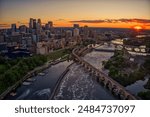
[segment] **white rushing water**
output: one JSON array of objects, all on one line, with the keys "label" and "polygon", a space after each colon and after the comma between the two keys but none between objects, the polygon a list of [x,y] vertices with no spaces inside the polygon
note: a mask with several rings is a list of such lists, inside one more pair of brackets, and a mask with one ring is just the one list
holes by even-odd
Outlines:
[{"label": "white rushing water", "polygon": [[[82,100],[91,99],[95,100],[97,99],[101,100],[106,99],[116,99],[109,91],[102,86],[96,81],[92,78],[95,76],[90,76],[88,72],[83,68],[75,63],[70,68],[70,70],[65,77],[64,77],[62,82],[54,99],[71,99],[78,100],[78,99]],[[103,60],[108,60],[113,54],[114,53],[102,52],[104,53],[98,52],[92,51],[94,52],[89,53],[82,58],[84,59],[89,62],[89,63],[102,70],[102,64],[101,64]],[[107,72],[107,70],[104,71]]]}]

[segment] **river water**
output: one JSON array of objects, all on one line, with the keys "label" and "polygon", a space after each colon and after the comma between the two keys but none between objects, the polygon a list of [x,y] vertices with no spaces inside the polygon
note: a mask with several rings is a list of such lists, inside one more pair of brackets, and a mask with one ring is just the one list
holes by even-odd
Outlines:
[{"label": "river water", "polygon": [[139,92],[144,91],[148,91],[148,89],[145,89],[144,86],[148,81],[149,79],[149,75],[145,76],[143,80],[139,80],[134,83],[130,85],[126,86],[126,90],[129,90],[132,94],[137,95]]},{"label": "river water", "polygon": [[[75,63],[70,66],[70,70],[69,71],[64,77],[58,88],[55,96],[54,97],[55,100],[106,100],[112,100],[119,99],[112,95],[110,91],[106,89],[102,86],[97,81],[92,78],[95,76],[92,76],[82,67],[78,64]],[[48,100],[54,88],[59,77],[72,62],[72,61],[69,62],[65,61],[52,66],[42,72],[46,73],[45,74],[44,76],[38,75],[34,77],[31,78],[36,80],[31,83],[31,84],[26,86],[24,85],[19,86],[16,90],[16,95],[14,96],[8,95],[5,99],[13,100],[17,99],[17,100],[21,99],[22,100]],[[109,52],[91,51],[93,52],[87,54],[83,57],[82,58],[97,68],[103,71],[104,73],[108,74],[108,70],[104,70],[102,65],[102,61],[105,61],[109,59],[113,54],[113,52]],[[126,87],[126,89],[130,91],[131,93],[136,95],[139,92],[145,90],[144,86],[148,80],[147,76],[144,81],[140,80]],[[102,46],[97,47],[100,48],[113,48],[113,45],[108,47],[108,45],[104,45]]]},{"label": "river water", "polygon": [[98,83],[93,79],[93,76],[90,76],[89,73],[84,70],[80,65],[74,64],[70,67],[70,72],[68,72],[66,76],[64,78],[59,88],[57,93],[54,98],[54,99],[58,99],[75,100],[102,100],[107,99],[111,100],[116,98],[106,89]]}]

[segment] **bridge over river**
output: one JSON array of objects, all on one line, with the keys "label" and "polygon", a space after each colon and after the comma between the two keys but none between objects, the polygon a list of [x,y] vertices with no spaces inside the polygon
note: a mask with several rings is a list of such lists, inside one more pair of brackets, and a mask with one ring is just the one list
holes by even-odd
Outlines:
[{"label": "bridge over river", "polygon": [[108,46],[113,45],[114,47],[114,49],[107,49],[109,48],[105,49],[104,48],[96,49],[94,50],[99,51],[103,51],[110,52],[114,52],[115,49],[121,49],[119,50],[124,49],[128,51],[129,52],[134,52],[139,53],[143,54],[141,53],[148,55],[150,55],[150,48],[146,48],[145,46],[138,46],[126,45],[122,44],[114,43],[110,41],[102,41],[98,43],[98,44],[102,45],[107,44]]},{"label": "bridge over river", "polygon": [[81,57],[79,56],[84,55],[93,49],[90,45],[89,47],[81,48],[75,48],[72,53],[73,56],[75,61],[80,64],[88,71],[95,76],[95,80],[97,80],[97,82],[100,82],[106,87],[115,95],[119,96],[122,99],[132,100],[136,100],[136,97],[135,97],[129,92],[121,85],[117,82],[108,76],[104,73],[93,66],[86,61],[81,58]]}]

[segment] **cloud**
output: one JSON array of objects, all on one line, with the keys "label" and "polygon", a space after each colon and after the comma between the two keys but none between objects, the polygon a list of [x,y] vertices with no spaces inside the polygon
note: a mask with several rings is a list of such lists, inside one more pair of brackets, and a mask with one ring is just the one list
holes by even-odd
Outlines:
[{"label": "cloud", "polygon": [[104,20],[78,20],[74,21],[69,21],[72,23],[104,23],[106,21]]},{"label": "cloud", "polygon": [[150,23],[150,19],[137,19],[139,18],[127,19],[124,18],[120,19],[107,19],[101,20],[103,19],[95,20],[81,20],[69,21],[72,23],[117,23],[121,22],[126,23],[132,22],[143,23]]},{"label": "cloud", "polygon": [[131,19],[120,19],[117,21],[125,22],[126,23],[131,22],[144,23],[150,23],[150,19],[142,19],[135,18]]},{"label": "cloud", "polygon": [[58,19],[55,21],[67,21],[64,19]]}]

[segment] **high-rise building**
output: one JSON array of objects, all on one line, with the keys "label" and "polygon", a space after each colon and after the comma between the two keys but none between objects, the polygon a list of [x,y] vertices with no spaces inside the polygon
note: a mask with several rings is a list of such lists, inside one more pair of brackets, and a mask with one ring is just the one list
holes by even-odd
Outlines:
[{"label": "high-rise building", "polygon": [[33,27],[33,18],[30,18],[29,24],[29,28],[32,29]]},{"label": "high-rise building", "polygon": [[5,36],[1,34],[0,35],[0,43],[3,43],[5,40]]},{"label": "high-rise building", "polygon": [[42,26],[41,19],[38,19],[36,27],[38,31],[39,30],[40,31]]},{"label": "high-rise building", "polygon": [[77,28],[76,27],[73,31],[73,36],[79,36],[79,29]]},{"label": "high-rise building", "polygon": [[89,29],[87,25],[86,24],[83,28],[83,31],[84,39],[87,39],[89,36]]},{"label": "high-rise building", "polygon": [[11,24],[11,28],[12,32],[16,32],[16,24]]},{"label": "high-rise building", "polygon": [[50,28],[53,27],[53,22],[52,21],[48,21],[48,25]]},{"label": "high-rise building", "polygon": [[53,26],[53,22],[51,21],[47,21],[49,22],[45,24],[45,29],[48,30],[52,28]]},{"label": "high-rise building", "polygon": [[75,28],[79,28],[79,24],[73,24],[74,29]]},{"label": "high-rise building", "polygon": [[27,27],[25,25],[21,25],[20,27],[19,25],[19,29],[21,33],[26,33],[27,31]]},{"label": "high-rise building", "polygon": [[66,38],[68,38],[72,37],[72,31],[71,30],[67,30],[66,33]]},{"label": "high-rise building", "polygon": [[36,19],[33,19],[33,29],[36,29]]},{"label": "high-rise building", "polygon": [[44,29],[49,30],[49,26],[46,22],[45,27],[46,28]]},{"label": "high-rise building", "polygon": [[41,26],[42,25],[41,20],[42,19],[38,19],[37,23]]}]

